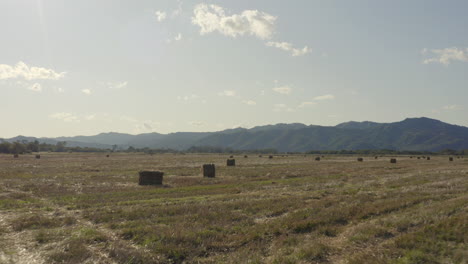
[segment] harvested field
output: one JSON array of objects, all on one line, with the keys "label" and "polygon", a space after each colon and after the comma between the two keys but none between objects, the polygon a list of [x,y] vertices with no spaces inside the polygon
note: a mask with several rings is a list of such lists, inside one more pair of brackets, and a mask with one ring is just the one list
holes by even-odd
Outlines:
[{"label": "harvested field", "polygon": [[[153,155],[114,153],[108,157],[102,154],[57,153],[41,153],[41,158],[36,160],[35,155],[22,155],[20,159],[15,159],[10,155],[0,155],[0,263],[352,263],[468,263],[468,160],[459,159],[449,162],[448,156],[432,156],[430,161],[398,156],[398,163],[390,164],[390,157],[363,157],[366,162],[356,162],[357,156],[326,156],[316,163],[315,156],[293,155],[271,159],[253,155],[246,159],[238,159],[235,167],[226,167],[226,155],[176,154]],[[164,186],[138,186],[138,172],[144,170],[164,171]],[[203,177],[200,167],[207,163],[216,165],[216,178]]]}]

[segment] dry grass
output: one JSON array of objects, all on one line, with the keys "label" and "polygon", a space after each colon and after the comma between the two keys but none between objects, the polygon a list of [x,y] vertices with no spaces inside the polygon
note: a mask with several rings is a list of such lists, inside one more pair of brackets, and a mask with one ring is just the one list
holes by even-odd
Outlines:
[{"label": "dry grass", "polygon": [[[363,157],[366,162],[357,162],[354,156],[326,156],[316,163],[315,156],[296,155],[280,156],[273,158],[252,156],[247,159],[239,159],[235,167],[226,167],[226,155],[166,155],[114,154],[107,158],[104,154],[67,154],[41,153],[41,159],[35,159],[34,155],[25,155],[16,160],[9,155],[0,155],[0,263],[258,263],[467,263],[468,160],[460,159],[449,162],[447,157],[432,157],[431,161],[398,157],[398,164],[390,164],[390,157],[379,158]],[[138,172],[142,170],[159,170],[165,172],[163,187],[138,186]],[[211,163],[216,165],[216,178],[202,178],[201,165]]]}]

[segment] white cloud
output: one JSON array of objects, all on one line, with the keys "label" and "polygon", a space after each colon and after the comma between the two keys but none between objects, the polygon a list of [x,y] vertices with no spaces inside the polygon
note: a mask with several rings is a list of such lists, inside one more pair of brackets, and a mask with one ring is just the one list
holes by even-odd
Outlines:
[{"label": "white cloud", "polygon": [[442,109],[448,111],[458,110],[461,109],[461,106],[457,105],[445,105],[447,106],[443,106]]},{"label": "white cloud", "polygon": [[246,35],[252,35],[262,39],[270,39],[274,33],[274,24],[277,18],[269,14],[256,10],[243,10],[240,14],[226,15],[224,8],[216,5],[209,5],[202,3],[194,7],[194,17],[192,17],[192,23],[200,27],[200,33],[202,35],[216,31],[226,36],[234,37]]},{"label": "white cloud", "polygon": [[335,98],[335,96],[331,94],[325,94],[327,95],[323,95],[312,98],[317,101],[330,100],[336,99]]},{"label": "white cloud", "polygon": [[106,85],[109,89],[121,89],[127,87],[128,83],[127,81],[122,81],[124,82],[107,82]]},{"label": "white cloud", "polygon": [[160,22],[164,21],[167,17],[167,16],[166,12],[160,11],[159,10],[155,12],[156,17],[158,21],[159,22]]},{"label": "white cloud", "polygon": [[189,122],[190,125],[195,126],[201,126],[205,125],[205,123],[200,121],[193,121]]},{"label": "white cloud", "polygon": [[4,79],[8,79],[23,78],[27,80],[57,80],[61,79],[65,76],[65,72],[58,73],[53,70],[39,67],[30,67],[23,62],[20,61],[14,66],[4,64],[0,64],[0,80]]},{"label": "white cloud", "polygon": [[266,45],[270,47],[274,47],[291,53],[294,57],[298,56],[302,56],[307,54],[311,52],[311,48],[310,50],[306,45],[304,48],[300,49],[295,48],[294,49],[293,44],[286,42],[267,42]]},{"label": "white cloud", "polygon": [[429,50],[425,48],[420,52],[424,55],[425,55],[429,53],[434,56],[434,57],[422,60],[424,64],[435,63],[439,63],[444,65],[447,66],[453,61],[468,62],[468,48],[463,49],[455,47],[450,47],[452,48],[436,49]]},{"label": "white cloud", "polygon": [[49,117],[53,119],[56,119],[61,120],[65,122],[79,122],[79,121],[78,117],[70,113],[62,112],[58,113],[55,113],[50,115]]},{"label": "white cloud", "polygon": [[255,101],[251,100],[244,100],[242,103],[252,106],[256,105],[257,103]]},{"label": "white cloud", "polygon": [[97,117],[96,116],[95,114],[93,114],[85,116],[85,119],[89,121],[93,120]]},{"label": "white cloud", "polygon": [[93,92],[89,89],[82,89],[81,92],[86,95],[89,95]]},{"label": "white cloud", "polygon": [[292,92],[292,88],[288,86],[282,86],[278,87],[272,88],[272,90],[278,93],[288,95]]},{"label": "white cloud", "polygon": [[28,87],[29,90],[36,92],[42,92],[42,88],[41,84],[37,83],[35,83]]},{"label": "white cloud", "polygon": [[222,96],[232,97],[236,96],[237,92],[236,94],[236,91],[232,90],[226,90],[222,92],[217,95]]},{"label": "white cloud", "polygon": [[294,112],[295,110],[289,107],[285,104],[281,104],[283,103],[279,104],[275,104],[274,107],[273,111],[278,112]]},{"label": "white cloud", "polygon": [[316,105],[316,102],[303,102],[297,107],[300,108],[304,108],[310,106]]}]

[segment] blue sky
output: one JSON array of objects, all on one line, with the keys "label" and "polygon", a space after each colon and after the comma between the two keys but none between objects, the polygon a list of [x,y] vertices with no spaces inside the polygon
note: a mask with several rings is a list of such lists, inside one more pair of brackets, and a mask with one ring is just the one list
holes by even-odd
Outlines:
[{"label": "blue sky", "polygon": [[300,122],[305,124],[332,125],[351,120],[360,121],[394,122],[409,117],[425,116],[456,124],[467,126],[468,70],[468,1],[300,1],[258,0],[219,1],[167,0],[163,1],[19,0],[0,1],[0,90],[3,99],[0,105],[0,119],[3,124],[0,137],[9,137],[18,135],[45,136],[89,135],[111,131],[131,133],[190,131],[215,131],[239,126],[248,127],[267,124]]}]

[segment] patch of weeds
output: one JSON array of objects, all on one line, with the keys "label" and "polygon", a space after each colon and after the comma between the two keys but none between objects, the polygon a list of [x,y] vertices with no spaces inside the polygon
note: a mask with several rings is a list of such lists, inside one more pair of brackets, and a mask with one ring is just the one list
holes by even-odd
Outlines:
[{"label": "patch of weeds", "polygon": [[117,263],[122,264],[145,264],[158,263],[157,261],[143,253],[135,249],[125,245],[117,242],[110,248],[109,252],[109,256],[117,262]]},{"label": "patch of weeds", "polygon": [[100,232],[95,229],[89,228],[83,228],[79,230],[79,238],[82,239],[88,243],[95,243],[106,242],[108,239],[104,234]]},{"label": "patch of weeds", "polygon": [[330,247],[320,243],[316,243],[301,249],[298,253],[297,255],[300,260],[311,261],[321,261],[325,260],[330,251]]},{"label": "patch of weeds", "polygon": [[71,239],[66,242],[65,243],[62,248],[54,251],[48,256],[48,260],[52,263],[57,263],[78,264],[82,263],[93,255],[91,253],[87,248],[83,241],[75,238],[76,239]]}]

